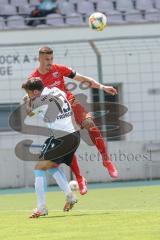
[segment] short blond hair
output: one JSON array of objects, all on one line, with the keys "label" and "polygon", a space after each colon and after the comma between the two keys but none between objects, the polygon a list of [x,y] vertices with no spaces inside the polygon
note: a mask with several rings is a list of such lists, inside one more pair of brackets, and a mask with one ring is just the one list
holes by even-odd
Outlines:
[{"label": "short blond hair", "polygon": [[44,54],[53,54],[53,49],[49,47],[45,46],[39,49],[39,55]]}]

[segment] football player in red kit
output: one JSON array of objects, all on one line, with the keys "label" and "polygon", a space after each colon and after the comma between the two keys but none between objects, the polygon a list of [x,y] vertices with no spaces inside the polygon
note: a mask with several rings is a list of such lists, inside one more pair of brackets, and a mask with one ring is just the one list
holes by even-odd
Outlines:
[{"label": "football player in red kit", "polygon": [[[56,87],[65,92],[68,100],[70,102],[75,118],[76,122],[83,128],[87,129],[89,134],[92,141],[96,146],[102,157],[103,162],[103,166],[107,169],[109,173],[112,178],[118,178],[118,173],[115,167],[111,161],[109,155],[105,142],[99,130],[96,126],[89,112],[88,114],[85,109],[75,97],[67,88],[65,85],[65,77],[71,78],[75,81],[86,83],[92,88],[100,89],[112,95],[117,95],[117,90],[111,86],[106,86],[99,83],[95,80],[90,77],[84,76],[78,73],[72,69],[66,66],[53,63],[53,50],[48,47],[42,47],[39,51],[39,67],[34,70],[28,78],[36,77],[40,77],[42,79],[44,86],[49,88]],[[70,167],[75,175],[79,185],[80,191],[82,195],[87,192],[87,188],[85,178],[81,175],[75,154],[74,158]]]}]

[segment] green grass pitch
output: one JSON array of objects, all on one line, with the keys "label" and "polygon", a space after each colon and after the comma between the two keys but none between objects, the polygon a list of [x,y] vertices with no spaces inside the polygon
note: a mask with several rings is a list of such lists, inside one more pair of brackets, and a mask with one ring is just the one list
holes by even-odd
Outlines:
[{"label": "green grass pitch", "polygon": [[79,196],[79,201],[72,211],[65,213],[62,210],[64,203],[64,197],[62,192],[47,192],[47,204],[49,211],[49,215],[38,219],[29,219],[28,217],[34,207],[36,202],[36,198],[34,193],[13,194],[0,195],[0,239],[9,240],[39,240],[43,239],[50,240],[128,240],[160,240],[160,186],[150,186],[108,188],[106,183],[106,189],[91,189],[86,196]]}]

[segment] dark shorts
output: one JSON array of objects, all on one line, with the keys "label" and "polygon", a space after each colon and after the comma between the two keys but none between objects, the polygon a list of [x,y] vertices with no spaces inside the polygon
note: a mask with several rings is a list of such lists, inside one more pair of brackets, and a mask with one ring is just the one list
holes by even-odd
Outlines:
[{"label": "dark shorts", "polygon": [[73,156],[79,145],[80,141],[80,135],[79,131],[72,133],[60,138],[55,139],[54,137],[47,138],[42,147],[40,158],[40,160],[49,160],[57,164],[65,163],[66,165],[70,166],[71,162],[72,162]]}]

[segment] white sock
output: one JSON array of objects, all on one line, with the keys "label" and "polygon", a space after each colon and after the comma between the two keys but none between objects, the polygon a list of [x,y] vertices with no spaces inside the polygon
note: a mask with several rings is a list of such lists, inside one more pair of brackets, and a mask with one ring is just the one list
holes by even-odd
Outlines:
[{"label": "white sock", "polygon": [[57,183],[60,188],[64,193],[66,195],[71,192],[72,192],[67,179],[63,171],[58,168],[51,168],[53,169],[49,169],[48,171],[51,175],[52,173],[53,178],[55,179]]},{"label": "white sock", "polygon": [[35,189],[37,197],[37,208],[39,209],[43,209],[41,208],[46,207],[46,200],[45,185],[45,176],[43,172],[46,172],[44,171],[41,172],[43,174],[40,174],[40,173],[41,170],[34,170],[39,172],[38,173],[37,175],[35,172]]}]

